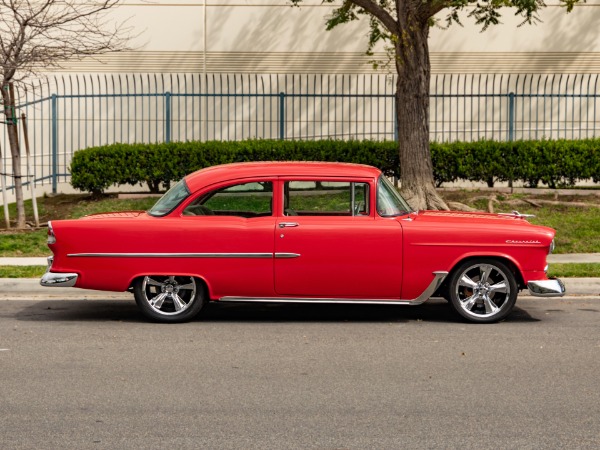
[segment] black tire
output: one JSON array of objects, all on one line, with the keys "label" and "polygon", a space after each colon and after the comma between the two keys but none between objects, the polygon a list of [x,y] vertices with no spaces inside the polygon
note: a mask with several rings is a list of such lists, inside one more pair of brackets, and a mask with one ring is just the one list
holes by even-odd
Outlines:
[{"label": "black tire", "polygon": [[449,282],[449,287],[448,291],[451,305],[458,314],[468,321],[476,323],[491,323],[503,320],[510,314],[515,304],[518,294],[518,286],[513,271],[504,263],[497,260],[486,258],[465,261],[454,270]]},{"label": "black tire", "polygon": [[194,277],[184,276],[175,276],[152,275],[138,278],[134,284],[134,296],[137,304],[143,314],[152,321],[167,323],[179,323],[191,320],[198,314],[207,302],[205,290],[203,283]]}]

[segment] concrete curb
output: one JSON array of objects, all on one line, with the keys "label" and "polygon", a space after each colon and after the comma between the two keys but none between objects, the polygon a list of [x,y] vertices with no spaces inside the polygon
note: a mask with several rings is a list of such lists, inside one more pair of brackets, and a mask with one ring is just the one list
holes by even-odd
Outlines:
[{"label": "concrete curb", "polygon": [[587,254],[553,254],[548,256],[547,260],[549,264],[558,263],[600,263],[600,253],[591,253]]}]

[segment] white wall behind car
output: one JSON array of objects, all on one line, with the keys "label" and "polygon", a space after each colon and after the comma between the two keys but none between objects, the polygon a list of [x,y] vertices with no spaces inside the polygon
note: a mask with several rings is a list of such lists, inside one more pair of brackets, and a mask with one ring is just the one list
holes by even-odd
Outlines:
[{"label": "white wall behind car", "polygon": [[[325,19],[334,8],[317,0],[308,0],[301,8],[293,8],[286,0],[155,0],[133,0],[125,3],[111,13],[114,20],[128,19],[138,35],[133,44],[136,50],[68,64],[63,71],[85,73],[105,72],[120,73],[142,72],[275,73],[368,73],[374,70],[369,62],[372,58],[363,54],[366,48],[367,21],[363,20],[327,32],[324,27]],[[600,0],[594,0],[576,7],[568,16],[555,0],[539,15],[544,22],[531,26],[518,26],[521,21],[512,10],[503,11],[502,24],[481,33],[472,19],[464,18],[464,27],[453,25],[448,31],[432,27],[430,44],[433,73],[600,73],[600,35],[595,31],[600,19]],[[380,47],[377,56],[384,56]],[[438,18],[446,17],[443,11]]]}]

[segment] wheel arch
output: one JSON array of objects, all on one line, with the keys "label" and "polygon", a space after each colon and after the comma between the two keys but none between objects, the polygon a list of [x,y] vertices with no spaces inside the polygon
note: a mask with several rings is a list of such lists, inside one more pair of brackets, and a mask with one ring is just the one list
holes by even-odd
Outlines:
[{"label": "wheel arch", "polygon": [[444,281],[438,290],[435,295],[447,298],[448,294],[448,285],[454,274],[463,263],[471,261],[475,261],[483,259],[499,261],[505,264],[511,271],[515,277],[516,282],[519,289],[524,289],[526,285],[520,268],[514,260],[506,255],[484,254],[480,254],[476,255],[468,255],[463,257],[455,262],[449,272]]}]

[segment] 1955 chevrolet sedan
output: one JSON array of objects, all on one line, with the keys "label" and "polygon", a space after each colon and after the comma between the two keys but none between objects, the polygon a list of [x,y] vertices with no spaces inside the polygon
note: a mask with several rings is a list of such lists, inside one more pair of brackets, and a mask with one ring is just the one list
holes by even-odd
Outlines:
[{"label": "1955 chevrolet sedan", "polygon": [[64,286],[111,291],[132,291],[142,312],[151,319],[164,322],[180,322],[194,318],[208,301],[339,303],[417,305],[434,296],[445,297],[462,317],[473,322],[494,322],[504,319],[513,310],[519,290],[527,288],[534,296],[563,296],[565,288],[559,279],[548,279],[546,258],[553,248],[554,229],[529,224],[522,215],[431,211],[413,211],[378,169],[363,165],[332,163],[271,162],[231,164],[211,167],[192,173],[172,187],[150,210],[95,214],[76,220],[48,222],[48,244],[53,253],[42,286]]}]

